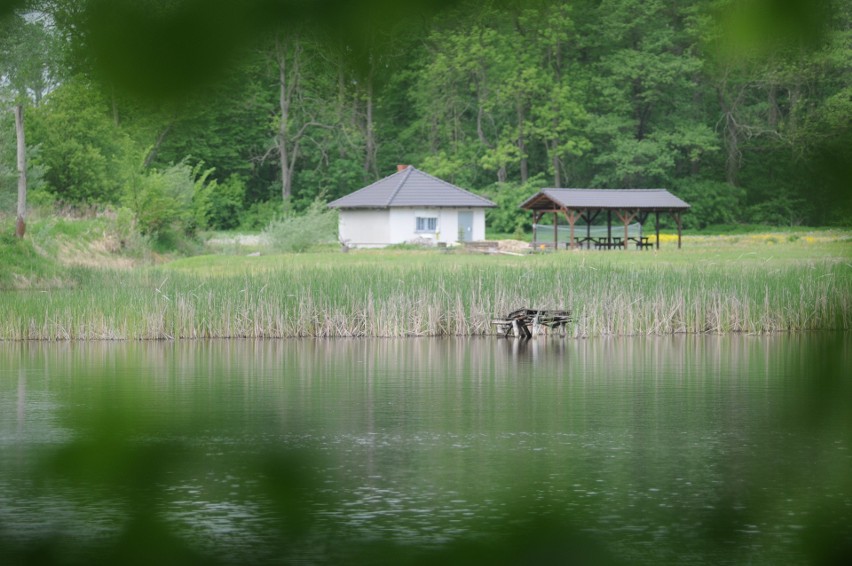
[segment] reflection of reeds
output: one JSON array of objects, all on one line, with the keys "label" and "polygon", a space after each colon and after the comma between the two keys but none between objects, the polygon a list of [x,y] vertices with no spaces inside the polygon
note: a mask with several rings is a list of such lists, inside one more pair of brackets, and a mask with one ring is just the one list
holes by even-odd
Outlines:
[{"label": "reflection of reeds", "polygon": [[489,319],[520,307],[572,310],[574,319],[567,329],[572,336],[742,332],[749,333],[851,328],[852,324],[852,278],[847,264],[828,260],[768,267],[765,263],[634,263],[600,262],[595,265],[543,260],[531,267],[519,264],[397,264],[285,267],[248,276],[210,278],[186,273],[93,271],[78,274],[79,284],[71,289],[0,294],[0,338],[17,340],[116,339],[156,339],[232,337],[481,335],[492,332]]}]

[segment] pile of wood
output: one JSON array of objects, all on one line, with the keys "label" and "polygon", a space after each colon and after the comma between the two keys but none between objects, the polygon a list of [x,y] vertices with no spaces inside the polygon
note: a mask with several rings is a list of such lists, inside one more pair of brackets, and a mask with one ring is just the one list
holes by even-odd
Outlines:
[{"label": "pile of wood", "polygon": [[487,253],[495,253],[499,250],[499,245],[497,241],[468,241],[463,243],[466,250],[469,251]]},{"label": "pile of wood", "polygon": [[492,324],[497,326],[497,333],[504,336],[512,336],[523,338],[529,338],[533,336],[546,333],[550,330],[559,330],[564,332],[564,327],[570,320],[571,311],[563,310],[540,310],[523,308],[511,312],[504,318],[492,320]]},{"label": "pile of wood", "polygon": [[464,242],[465,251],[491,254],[499,254],[521,256],[530,253],[531,249],[529,243],[515,240],[501,240],[497,241],[482,241]]}]

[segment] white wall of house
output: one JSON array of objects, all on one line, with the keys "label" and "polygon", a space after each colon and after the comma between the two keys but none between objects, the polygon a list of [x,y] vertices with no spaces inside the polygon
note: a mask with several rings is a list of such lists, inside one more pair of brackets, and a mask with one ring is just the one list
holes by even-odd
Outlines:
[{"label": "white wall of house", "polygon": [[485,219],[486,213],[486,209],[473,209],[473,241],[480,241],[485,240],[486,223]]},{"label": "white wall of house", "polygon": [[425,208],[392,208],[387,210],[370,210],[340,209],[339,229],[340,239],[353,247],[378,247],[390,244],[402,243],[419,238],[427,238],[440,242],[452,244],[459,240],[458,211],[468,211],[473,213],[473,240],[485,240],[485,209]]},{"label": "white wall of house", "polygon": [[395,242],[390,239],[389,218],[389,210],[340,209],[339,214],[339,240],[353,247],[381,247]]}]

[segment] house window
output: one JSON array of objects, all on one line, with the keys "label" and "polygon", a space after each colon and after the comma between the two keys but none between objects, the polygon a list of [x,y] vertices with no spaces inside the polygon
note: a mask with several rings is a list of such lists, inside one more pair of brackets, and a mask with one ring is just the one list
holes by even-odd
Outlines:
[{"label": "house window", "polygon": [[433,233],[437,232],[437,217],[433,216],[416,216],[416,232],[424,232]]}]

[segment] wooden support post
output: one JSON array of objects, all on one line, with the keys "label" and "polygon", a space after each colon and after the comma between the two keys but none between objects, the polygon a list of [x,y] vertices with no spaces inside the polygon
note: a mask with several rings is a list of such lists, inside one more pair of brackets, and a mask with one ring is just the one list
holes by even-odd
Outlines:
[{"label": "wooden support post", "polygon": [[554,248],[555,252],[558,248],[558,215],[555,210],[553,213],[553,226]]},{"label": "wooden support post", "polygon": [[655,211],[655,225],[656,241],[655,246],[656,244],[656,249],[659,250],[660,246],[660,236],[659,215],[659,211]]},{"label": "wooden support post", "polygon": [[533,236],[532,241],[533,243],[533,247],[535,247],[537,240],[537,225],[540,220],[543,213],[534,210],[533,215]]},{"label": "wooden support post", "polygon": [[536,244],[537,238],[537,221],[538,213],[535,211],[533,211],[532,228],[532,241],[533,247],[534,249]]},{"label": "wooden support post", "polygon": [[629,223],[635,218],[639,211],[623,211],[617,210],[616,214],[622,222],[624,226],[624,237],[623,246],[625,250],[628,248],[629,227]]},{"label": "wooden support post", "polygon": [[515,337],[522,338],[530,338],[531,334],[525,323],[517,318],[512,320],[512,327]]},{"label": "wooden support post", "polygon": [[586,237],[587,249],[591,249],[591,242],[590,231],[592,222],[598,217],[601,211],[600,209],[595,210],[594,214],[590,213],[589,209],[585,209],[585,213],[580,217],[586,222],[587,228],[586,232]]},{"label": "wooden support post", "polygon": [[591,227],[591,222],[589,214],[587,209],[584,219],[587,227],[586,232],[586,239],[587,249],[590,249],[591,245],[590,231]]},{"label": "wooden support post", "polygon": [[576,218],[576,213],[572,210],[569,214],[565,213],[569,221],[569,242],[568,247],[573,249],[575,245],[575,236],[574,234]]},{"label": "wooden support post", "polygon": [[611,212],[612,212],[609,208],[607,211],[607,236],[608,244],[611,244],[612,237],[611,228]]},{"label": "wooden support post", "polygon": [[569,224],[569,238],[568,247],[572,249],[575,247],[575,224],[579,216],[578,211],[572,209],[570,210],[563,208],[562,211],[566,218]]},{"label": "wooden support post", "polygon": [[[649,211],[641,211],[638,215],[638,221],[640,225],[640,230],[639,239],[641,243],[644,236],[644,226],[650,213]],[[641,251],[645,249],[644,246],[640,246]]]},{"label": "wooden support post", "polygon": [[678,235],[678,249],[681,249],[682,235],[682,220],[680,212],[673,212],[672,214],[676,223],[677,227]]}]

